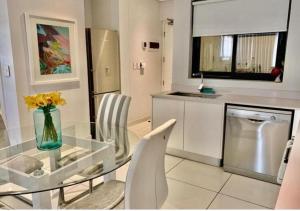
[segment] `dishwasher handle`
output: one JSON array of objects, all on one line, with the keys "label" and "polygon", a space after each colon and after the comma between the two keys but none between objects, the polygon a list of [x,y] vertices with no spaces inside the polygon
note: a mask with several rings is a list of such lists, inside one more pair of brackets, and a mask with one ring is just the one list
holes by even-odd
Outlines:
[{"label": "dishwasher handle", "polygon": [[261,123],[266,121],[267,120],[256,119],[248,118],[249,121],[253,123]]},{"label": "dishwasher handle", "polygon": [[290,153],[292,149],[294,140],[294,137],[292,137],[292,139],[287,142],[286,147],[283,154],[280,167],[279,168],[277,176],[277,181],[279,184],[283,184],[282,183],[286,169],[289,159]]}]

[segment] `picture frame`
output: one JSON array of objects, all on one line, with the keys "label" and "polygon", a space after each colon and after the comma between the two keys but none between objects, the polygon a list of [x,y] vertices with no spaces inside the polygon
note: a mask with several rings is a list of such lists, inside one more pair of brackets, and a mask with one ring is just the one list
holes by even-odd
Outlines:
[{"label": "picture frame", "polygon": [[25,20],[27,39],[29,64],[30,82],[32,86],[41,85],[65,83],[79,81],[78,72],[78,37],[77,24],[76,20],[63,18],[49,17],[31,13],[25,13]]}]

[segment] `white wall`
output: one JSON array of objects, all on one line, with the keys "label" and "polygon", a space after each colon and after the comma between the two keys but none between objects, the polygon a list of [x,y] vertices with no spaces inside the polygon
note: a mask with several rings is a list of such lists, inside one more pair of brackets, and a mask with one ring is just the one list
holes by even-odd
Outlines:
[{"label": "white wall", "polygon": [[[151,105],[151,94],[156,93],[161,91],[161,52],[160,50],[153,52],[142,50],[142,41],[152,41],[161,42],[161,33],[160,11],[159,2],[155,0],[120,0],[119,9],[120,7],[120,23],[121,55],[121,67],[122,93],[132,96],[132,100],[129,113],[129,121],[133,121],[145,118],[150,116],[152,108]],[[141,62],[139,61],[146,62],[146,67],[143,74],[138,70],[133,70],[133,63]]]},{"label": "white wall", "polygon": [[300,50],[299,45],[300,47],[300,30],[299,26],[300,20],[300,1],[292,1],[292,8],[291,13],[289,30],[287,47],[286,62],[284,79],[284,83],[282,85],[281,89],[290,90],[300,91],[300,79],[299,68]]},{"label": "white wall", "polygon": [[[10,128],[17,127],[20,125],[18,106],[16,91],[15,77],[13,60],[12,53],[12,48],[11,44],[9,20],[7,6],[7,0],[0,0],[0,66],[1,73],[0,76],[2,77],[3,97],[4,102],[1,102],[2,112],[6,112],[3,115],[6,126]],[[11,77],[3,77],[3,71],[10,65],[11,73]]]},{"label": "white wall", "polygon": [[100,28],[114,30],[118,30],[119,26],[119,0],[83,0],[85,1],[86,11],[86,17],[89,24],[86,26],[89,27]]},{"label": "white wall", "polygon": [[[67,100],[67,105],[61,107],[62,118],[62,122],[76,121],[85,122],[89,121],[88,98],[87,71],[85,43],[85,26],[84,5],[84,1],[72,0],[38,0],[7,0],[8,7],[11,35],[14,66],[14,73],[16,81],[17,103],[19,111],[19,116],[21,125],[29,125],[33,123],[31,112],[28,111],[24,103],[23,96],[34,94],[40,92],[57,90],[62,92],[63,97]],[[31,12],[40,14],[44,16],[53,16],[59,18],[69,18],[77,20],[78,28],[78,50],[79,54],[78,69],[80,79],[80,83],[50,86],[36,87],[29,86],[29,71],[27,50],[24,15],[24,12]]]},{"label": "white wall", "polygon": [[92,27],[92,17],[93,19],[92,14],[92,0],[84,0],[85,16],[85,27],[88,28]]},{"label": "white wall", "polygon": [[114,30],[117,30],[119,27],[119,0],[110,0],[109,2],[106,0],[92,0],[92,2],[93,26],[96,27]]},{"label": "white wall", "polygon": [[[254,94],[279,96],[283,97],[288,95],[287,91],[291,91],[296,92],[300,91],[299,56],[300,52],[299,48],[300,42],[300,30],[298,26],[300,19],[300,1],[293,1],[290,28],[288,40],[286,60],[284,80],[283,83],[266,82],[256,81],[225,80],[209,79],[205,80],[206,85],[215,87],[234,88],[240,88],[238,89],[230,89],[231,92],[240,91],[239,94],[245,93],[250,94]],[[191,0],[174,0],[174,17],[175,21],[174,28],[174,41],[173,84],[173,89],[182,89],[185,87],[196,90],[196,86],[200,84],[200,79],[190,79],[189,76],[191,60],[191,17],[192,13]],[[298,92],[288,96],[300,97]],[[254,89],[251,91],[248,89]]]},{"label": "white wall", "polygon": [[188,80],[188,76],[190,67],[190,61],[191,29],[191,0],[184,0],[186,1],[178,0],[174,0],[174,32],[173,30],[174,35],[173,56],[174,54],[173,63],[173,86],[179,84],[190,85],[194,85],[192,81]]},{"label": "white wall", "polygon": [[174,0],[167,0],[165,1],[161,1],[160,4],[160,19],[163,20],[167,19],[168,18],[174,18]]},{"label": "white wall", "polygon": [[120,0],[119,3],[119,24],[120,44],[120,55],[121,75],[121,88],[122,94],[125,94],[130,95],[129,85],[130,83],[130,74],[129,74],[131,67],[130,63],[131,64],[129,52],[130,45],[129,40],[130,35],[129,30],[129,1],[131,0]]}]

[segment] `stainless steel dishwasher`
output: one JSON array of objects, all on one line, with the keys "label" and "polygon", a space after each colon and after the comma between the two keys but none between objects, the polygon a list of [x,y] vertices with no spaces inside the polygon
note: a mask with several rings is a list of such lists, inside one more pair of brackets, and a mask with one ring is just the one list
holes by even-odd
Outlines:
[{"label": "stainless steel dishwasher", "polygon": [[262,108],[227,105],[226,114],[225,139],[224,160],[224,170],[230,172],[270,182],[275,183],[283,154],[287,143],[290,137],[292,124],[293,114],[293,110],[266,109]]}]

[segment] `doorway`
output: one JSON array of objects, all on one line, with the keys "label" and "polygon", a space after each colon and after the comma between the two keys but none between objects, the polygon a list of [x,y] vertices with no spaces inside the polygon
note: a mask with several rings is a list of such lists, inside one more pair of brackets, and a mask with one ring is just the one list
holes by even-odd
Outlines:
[{"label": "doorway", "polygon": [[172,88],[172,79],[173,51],[173,28],[174,20],[172,19],[167,19],[162,21],[163,34],[162,45],[162,91],[170,91]]}]

